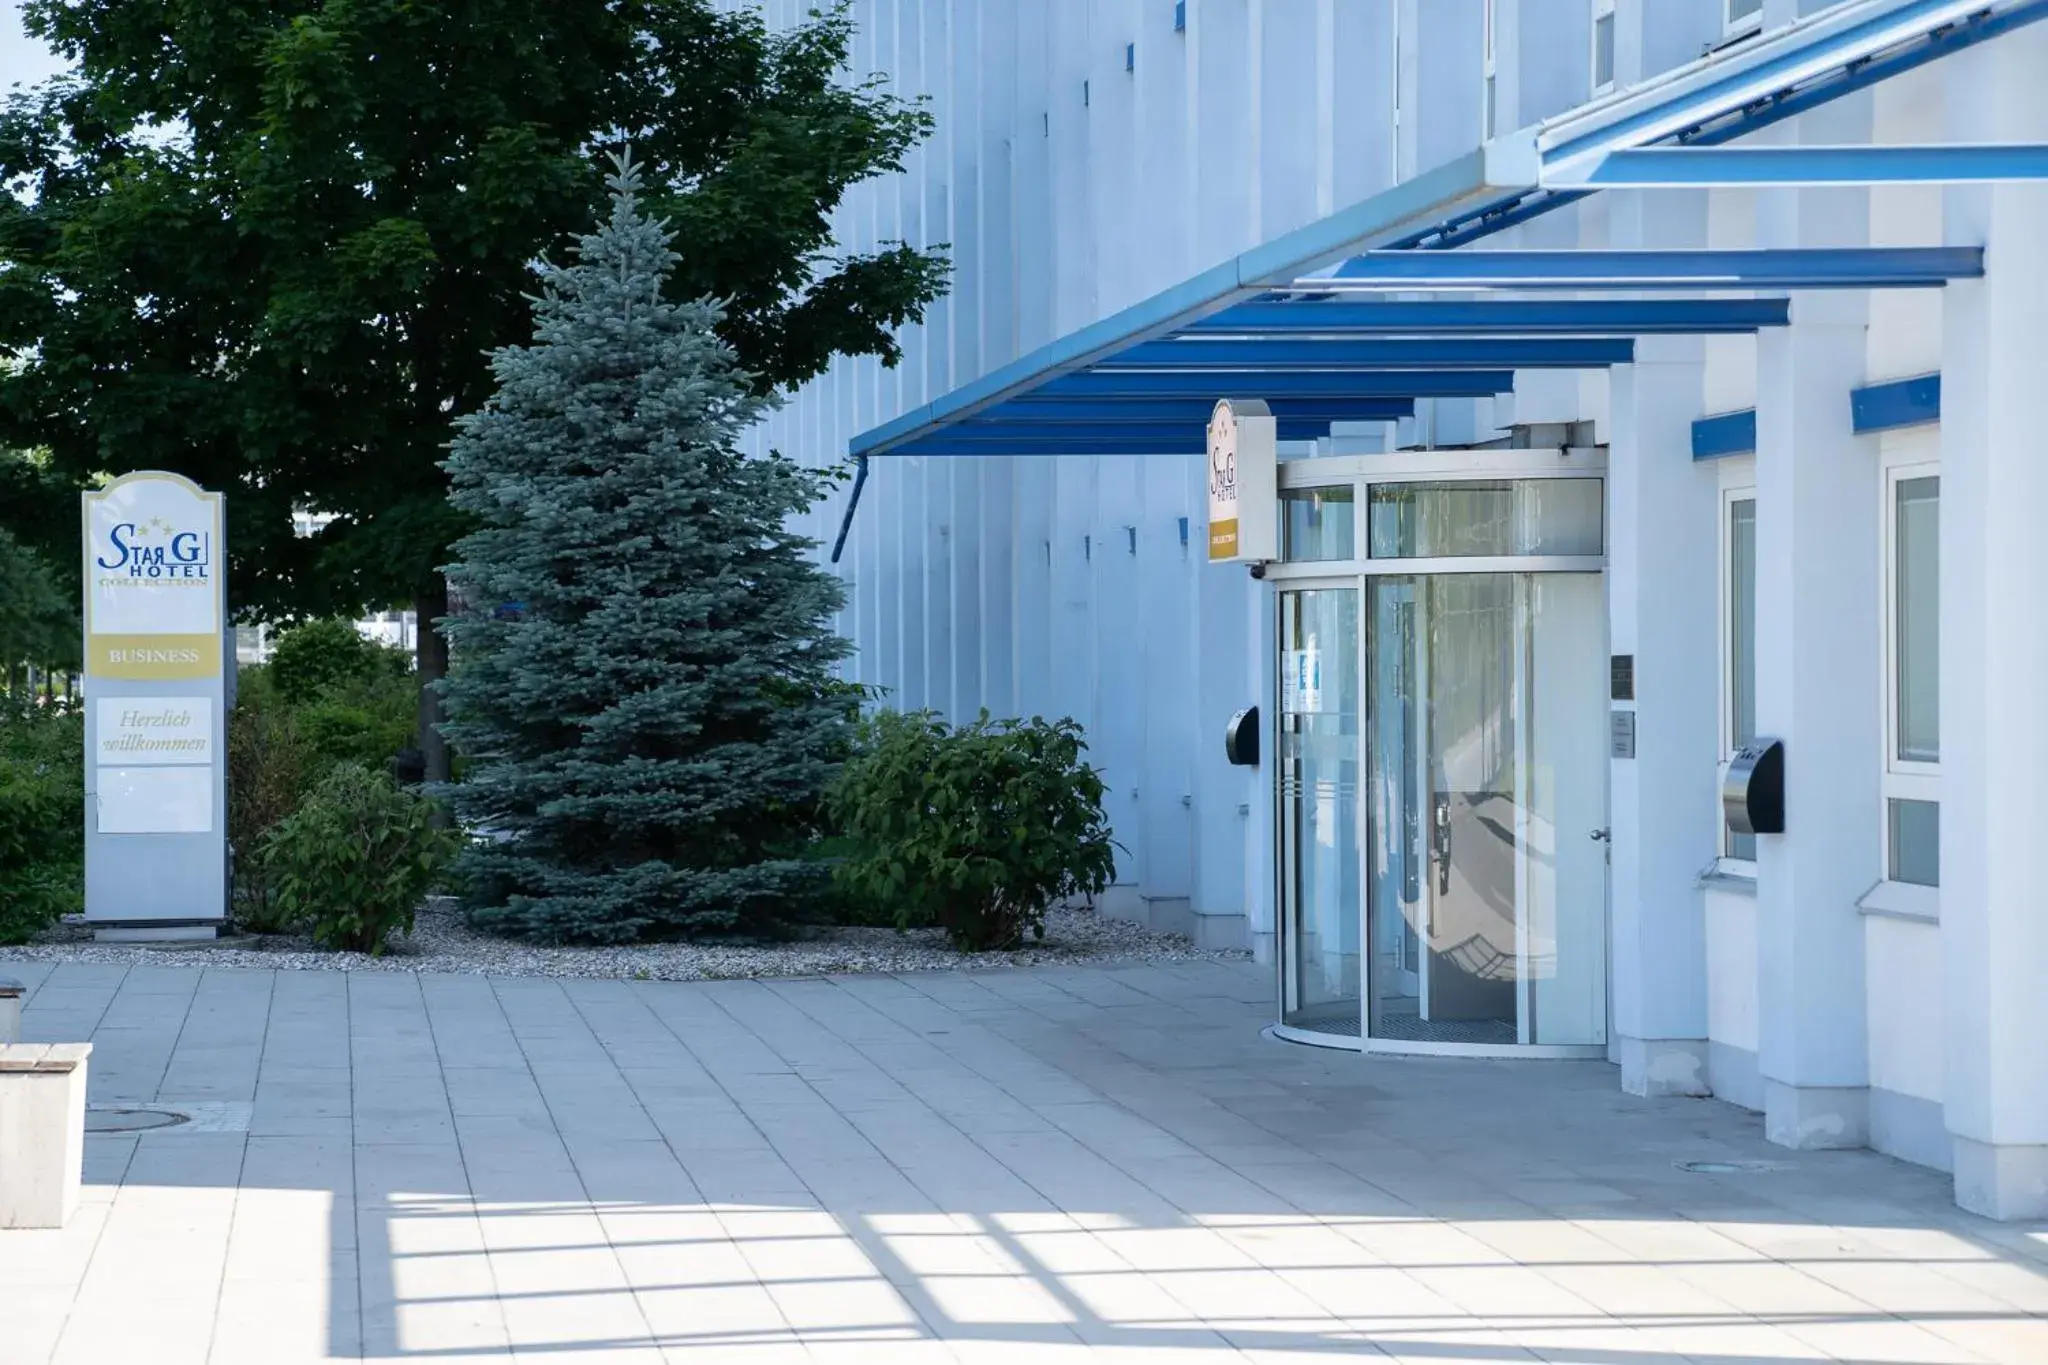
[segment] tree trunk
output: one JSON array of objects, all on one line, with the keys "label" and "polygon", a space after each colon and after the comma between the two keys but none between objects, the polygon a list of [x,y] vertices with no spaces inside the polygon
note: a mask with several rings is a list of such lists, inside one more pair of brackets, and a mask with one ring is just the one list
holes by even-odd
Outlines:
[{"label": "tree trunk", "polygon": [[448,654],[446,641],[434,626],[448,612],[447,582],[437,573],[423,583],[415,599],[416,631],[416,665],[420,690],[418,706],[418,745],[424,765],[424,780],[428,783],[448,782],[451,777],[450,752],[439,728],[443,713],[437,685],[447,672]]}]

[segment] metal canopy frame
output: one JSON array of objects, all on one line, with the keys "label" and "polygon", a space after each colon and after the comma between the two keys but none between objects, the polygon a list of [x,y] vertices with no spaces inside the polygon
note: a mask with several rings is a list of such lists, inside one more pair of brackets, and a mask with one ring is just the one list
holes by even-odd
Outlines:
[{"label": "metal canopy frame", "polygon": [[1332,274],[1298,282],[1300,288],[1328,291],[1493,290],[1618,290],[1752,291],[1759,289],[1853,289],[1937,287],[1952,279],[1980,277],[1984,272],[1981,247],[1793,248],[1734,250],[1556,250],[1428,252],[1380,250],[1363,253],[1340,264]]},{"label": "metal canopy frame", "polygon": [[[1180,454],[1205,448],[1201,415],[1218,395],[1303,401],[1275,403],[1284,440],[1326,434],[1332,421],[1393,420],[1419,399],[1507,393],[1515,369],[1603,367],[1630,362],[1637,335],[1742,333],[1787,323],[1790,289],[1925,288],[1984,273],[1979,248],[1850,248],[1777,251],[1448,252],[1612,184],[1823,184],[2031,178],[2048,173],[2048,148],[1960,148],[1901,148],[1722,148],[1719,144],[2048,15],[2048,0],[1846,0],[1826,11],[1488,145],[1248,252],[1058,340],[850,441],[857,474],[831,558],[839,560],[873,455]],[[1547,290],[1757,294],[1747,298],[1378,298],[1374,295]]]},{"label": "metal canopy frame", "polygon": [[2048,146],[2029,144],[1975,144],[1971,145],[1887,145],[1698,147],[1694,146],[1628,149],[1612,152],[1592,162],[1543,174],[1548,188],[1672,188],[1980,183],[2048,180]]}]

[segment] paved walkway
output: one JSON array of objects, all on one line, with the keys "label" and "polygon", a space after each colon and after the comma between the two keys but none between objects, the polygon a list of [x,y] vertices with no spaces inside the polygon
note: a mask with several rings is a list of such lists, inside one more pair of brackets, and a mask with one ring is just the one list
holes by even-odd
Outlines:
[{"label": "paved walkway", "polygon": [[[1539,1359],[1609,1365],[1830,1360],[2048,1363],[2048,1231],[1982,1223],[1954,1210],[1943,1177],[1865,1153],[1791,1154],[1765,1145],[1753,1118],[1713,1102],[1632,1100],[1599,1064],[1368,1060],[1261,1040],[1269,977],[1262,969],[1217,965],[691,984],[7,964],[30,981],[29,1037],[94,1041],[93,1102],[178,1105],[196,1121],[154,1134],[89,1139],[87,1205],[62,1233],[0,1233],[0,1362],[311,1362],[316,1361],[779,1362],[1156,1362],[1186,1365],[1388,1357],[1430,1365]],[[1760,1172],[1693,1174],[1687,1161],[1772,1163]]]}]

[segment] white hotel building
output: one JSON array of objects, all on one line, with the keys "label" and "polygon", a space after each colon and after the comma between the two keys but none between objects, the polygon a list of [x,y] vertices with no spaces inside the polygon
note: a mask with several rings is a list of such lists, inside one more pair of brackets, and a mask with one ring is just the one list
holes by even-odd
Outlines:
[{"label": "white hotel building", "polygon": [[[859,0],[855,66],[931,103],[938,131],[898,175],[858,187],[836,220],[845,246],[948,243],[955,277],[894,368],[846,360],[794,397],[759,436],[822,464],[854,458],[860,478],[815,515],[849,587],[850,673],[904,708],[1074,715],[1087,725],[1124,853],[1112,908],[1273,963],[1276,1037],[1362,1050],[1609,1057],[1629,1092],[1706,1094],[1761,1112],[1772,1139],[1796,1147],[1864,1145],[1953,1172],[1961,1204],[1998,1217],[2048,1216],[2048,687],[2048,445],[2040,433],[2048,369],[2048,0],[1042,0]],[[1259,568],[1207,562],[1205,422],[1218,398],[1269,402],[1279,439],[1278,550]],[[1722,791],[1738,749],[1775,740],[1783,763],[1783,827],[1733,828]],[[1225,727],[1256,705],[1257,763],[1226,758]]]}]

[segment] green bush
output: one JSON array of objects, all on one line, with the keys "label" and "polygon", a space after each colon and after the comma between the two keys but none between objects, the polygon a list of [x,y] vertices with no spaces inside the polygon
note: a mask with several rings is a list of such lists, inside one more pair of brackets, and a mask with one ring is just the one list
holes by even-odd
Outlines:
[{"label": "green bush", "polygon": [[972,951],[1016,947],[1027,934],[1043,938],[1045,910],[1057,899],[1103,891],[1114,875],[1114,850],[1102,804],[1104,784],[1083,759],[1086,747],[1080,726],[1070,719],[992,722],[985,711],[974,725],[954,729],[934,713],[881,713],[863,728],[859,744],[830,793],[829,807],[850,847],[834,876],[854,902],[895,906],[899,927],[922,921],[943,926],[955,946]]},{"label": "green bush", "polygon": [[228,827],[234,858],[234,918],[241,929],[261,933],[282,932],[292,927],[277,898],[267,859],[262,856],[263,843],[270,831],[297,810],[323,769],[319,756],[300,723],[300,712],[281,700],[260,669],[245,669],[238,679],[236,704],[228,723]]},{"label": "green bush", "polygon": [[381,954],[392,932],[411,933],[417,907],[456,850],[453,836],[434,825],[432,803],[397,786],[388,775],[344,762],[327,773],[292,814],[269,831],[262,850],[279,911],[288,921],[307,923],[317,943],[340,950]]},{"label": "green bush", "polygon": [[419,688],[411,673],[382,673],[340,678],[296,706],[296,720],[318,760],[325,764],[349,762],[384,771],[400,751],[416,743]]},{"label": "green bush", "polygon": [[296,705],[308,703],[326,691],[337,686],[404,676],[410,664],[406,655],[363,636],[351,622],[337,618],[310,621],[285,630],[278,639],[268,666],[269,679],[285,702]]},{"label": "green bush", "polygon": [[270,664],[240,668],[228,730],[229,790],[229,836],[235,851],[235,921],[253,932],[279,932],[295,927],[276,897],[262,847],[269,832],[294,811],[319,779],[337,764],[350,763],[385,772],[394,756],[415,741],[418,691],[405,654],[363,638],[348,621],[317,621],[286,632]]},{"label": "green bush", "polygon": [[75,711],[14,704],[0,698],[0,944],[25,942],[64,914],[79,912],[83,899],[83,722]]}]

